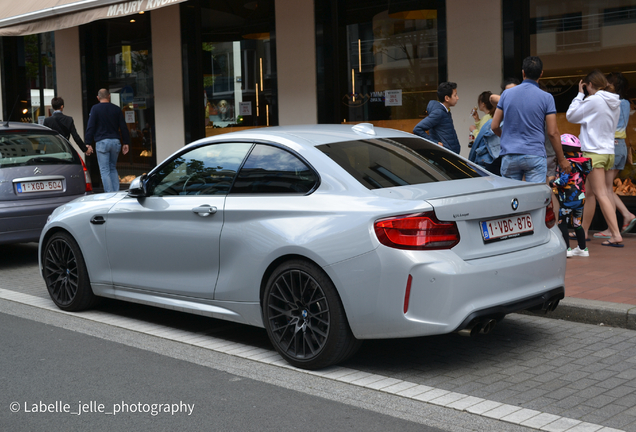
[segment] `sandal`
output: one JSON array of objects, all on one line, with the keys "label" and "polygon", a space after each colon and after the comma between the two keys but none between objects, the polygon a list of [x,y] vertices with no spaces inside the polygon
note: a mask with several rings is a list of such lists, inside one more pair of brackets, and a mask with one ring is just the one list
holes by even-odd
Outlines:
[{"label": "sandal", "polygon": [[603,234],[599,232],[600,233],[596,233],[592,236],[595,238],[607,239],[611,238],[611,235],[609,235]]},{"label": "sandal", "polygon": [[635,217],[627,224],[626,224],[622,227],[621,234],[627,233],[628,232],[632,230],[636,224],[636,217]]},{"label": "sandal", "polygon": [[623,248],[624,246],[625,245],[620,242],[612,242],[609,240],[608,240],[604,242],[603,241],[602,246],[607,246],[619,248]]}]

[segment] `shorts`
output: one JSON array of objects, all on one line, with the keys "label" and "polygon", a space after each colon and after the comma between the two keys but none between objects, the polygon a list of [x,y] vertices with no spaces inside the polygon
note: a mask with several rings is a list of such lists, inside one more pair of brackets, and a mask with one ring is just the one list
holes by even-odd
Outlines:
[{"label": "shorts", "polygon": [[577,227],[581,226],[583,213],[583,207],[573,209],[560,206],[559,211],[559,224],[566,223],[573,228],[577,228]]},{"label": "shorts", "polygon": [[600,154],[589,152],[583,152],[583,157],[591,159],[592,168],[602,168],[606,171],[613,169],[614,163],[614,154]]},{"label": "shorts", "polygon": [[627,147],[624,139],[615,139],[615,156],[614,165],[612,169],[619,170],[623,170],[625,166],[627,158]]}]

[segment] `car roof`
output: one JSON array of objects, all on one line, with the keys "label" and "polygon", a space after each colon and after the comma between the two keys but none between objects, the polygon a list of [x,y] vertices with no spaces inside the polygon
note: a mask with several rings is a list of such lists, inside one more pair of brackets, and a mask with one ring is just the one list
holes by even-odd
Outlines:
[{"label": "car roof", "polygon": [[[237,139],[271,139],[272,141],[289,140],[297,142],[299,137],[307,144],[315,146],[339,142],[366,139],[406,137],[415,137],[414,135],[394,129],[375,127],[369,123],[363,123],[361,124],[324,124],[281,126],[254,129],[226,134],[216,136],[212,141],[223,140],[228,138]],[[210,142],[209,138],[205,141]]]},{"label": "car roof", "polygon": [[42,132],[48,134],[52,133],[57,135],[57,132],[53,131],[47,127],[38,124],[30,123],[15,122],[5,121],[0,121],[0,133],[8,132],[21,131],[33,131]]}]

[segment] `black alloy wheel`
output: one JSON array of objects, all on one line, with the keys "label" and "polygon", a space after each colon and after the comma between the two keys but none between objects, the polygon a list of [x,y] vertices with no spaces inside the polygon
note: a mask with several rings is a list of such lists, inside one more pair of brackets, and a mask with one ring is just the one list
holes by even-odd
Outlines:
[{"label": "black alloy wheel", "polygon": [[306,369],[318,369],[343,361],[355,353],[361,344],[351,333],[342,304],[333,283],[321,269],[312,263],[298,260],[282,264],[271,276],[266,287],[263,303],[263,312],[265,324],[270,339],[278,352],[292,365]]},{"label": "black alloy wheel", "polygon": [[58,232],[49,238],[43,251],[43,274],[48,291],[54,303],[61,309],[67,311],[79,311],[87,309],[95,305],[98,299],[92,292],[85,263],[79,247],[75,241],[68,233]]}]

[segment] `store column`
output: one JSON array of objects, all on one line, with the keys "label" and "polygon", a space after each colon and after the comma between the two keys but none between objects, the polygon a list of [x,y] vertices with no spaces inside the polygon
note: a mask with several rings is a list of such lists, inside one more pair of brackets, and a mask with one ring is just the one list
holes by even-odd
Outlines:
[{"label": "store column", "polygon": [[447,2],[447,24],[448,62],[448,80],[457,83],[458,89],[459,101],[452,111],[455,128],[461,144],[463,156],[468,156],[469,150],[467,146],[468,142],[469,127],[474,121],[470,113],[471,109],[477,105],[477,96],[484,91],[499,93],[502,79],[502,29],[501,0],[484,0],[478,3],[471,0],[455,0]]},{"label": "store column", "polygon": [[[74,27],[56,31],[54,35],[55,39],[55,57],[56,77],[57,97],[62,97],[64,100],[64,114],[73,117],[76,128],[80,137],[84,138],[83,100],[80,52],[79,32],[78,27]],[[85,159],[85,155],[77,146],[72,138],[71,142],[78,151],[81,156]],[[99,89],[87,89],[88,93],[96,95]],[[50,105],[50,101],[45,101],[46,105]]]},{"label": "store column", "polygon": [[317,103],[316,58],[314,4],[313,0],[276,0],[275,4],[276,24],[276,50],[278,82],[279,120],[279,125],[308,124],[317,124]]},{"label": "store column", "polygon": [[185,129],[183,107],[183,86],[181,50],[180,12],[179,5],[162,8],[152,11],[151,21],[154,81],[155,115],[156,123],[155,127],[157,159],[158,163],[186,144],[184,130]]}]

